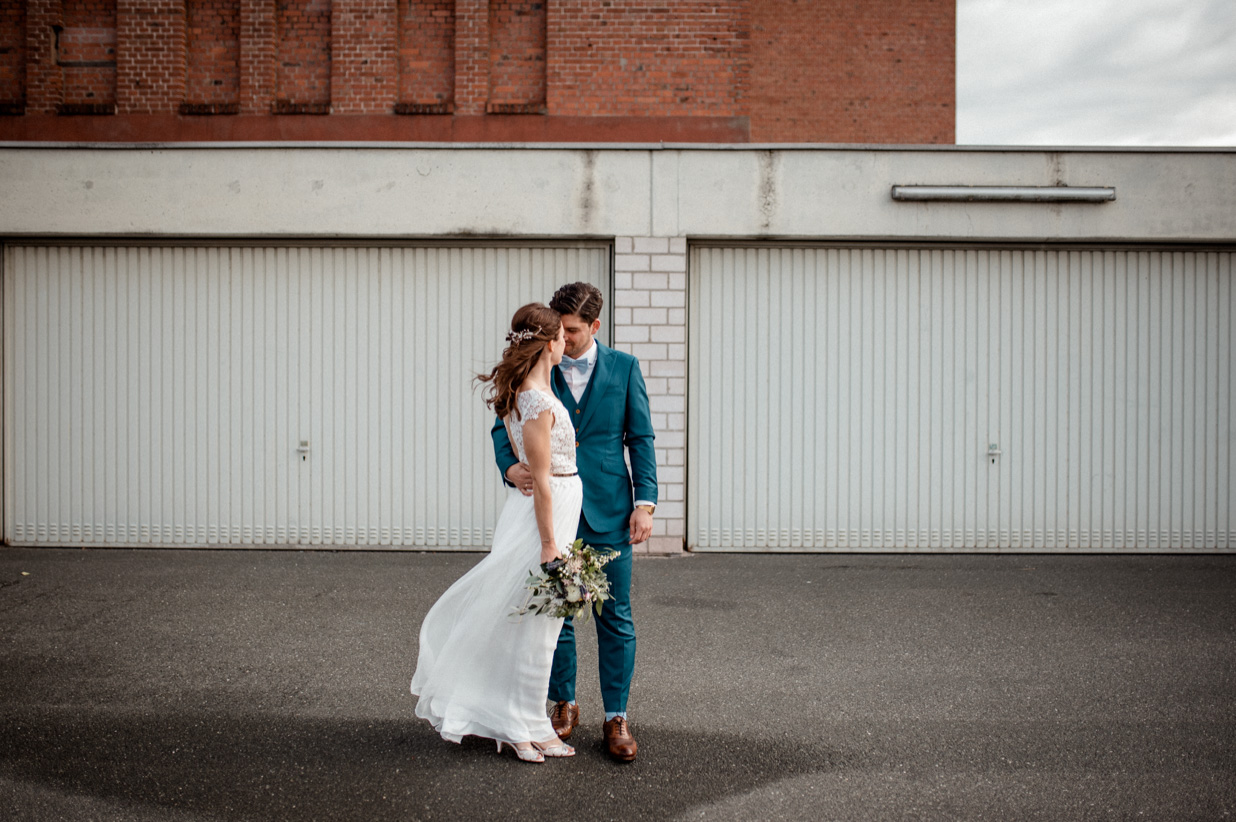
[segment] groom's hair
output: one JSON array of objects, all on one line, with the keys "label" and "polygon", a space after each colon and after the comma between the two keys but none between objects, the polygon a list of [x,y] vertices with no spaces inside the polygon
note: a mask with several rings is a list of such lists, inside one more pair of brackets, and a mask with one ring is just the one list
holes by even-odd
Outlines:
[{"label": "groom's hair", "polygon": [[575,282],[560,287],[554,294],[548,305],[561,315],[573,314],[590,324],[600,316],[603,305],[603,297],[601,291],[595,286],[589,283],[581,282]]}]

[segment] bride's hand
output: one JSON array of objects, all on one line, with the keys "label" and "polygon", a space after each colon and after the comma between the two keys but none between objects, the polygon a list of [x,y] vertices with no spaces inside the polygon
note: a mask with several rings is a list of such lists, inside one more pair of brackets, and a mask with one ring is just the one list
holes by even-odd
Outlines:
[{"label": "bride's hand", "polygon": [[562,557],[561,551],[553,544],[544,545],[543,543],[541,551],[541,558],[540,560],[542,564],[549,562]]}]

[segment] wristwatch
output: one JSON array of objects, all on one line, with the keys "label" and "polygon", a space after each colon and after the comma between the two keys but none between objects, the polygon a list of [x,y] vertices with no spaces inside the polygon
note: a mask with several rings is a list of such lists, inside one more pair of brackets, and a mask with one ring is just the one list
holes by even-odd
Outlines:
[{"label": "wristwatch", "polygon": [[655,513],[656,505],[652,504],[642,504],[635,507],[646,511],[650,516]]}]

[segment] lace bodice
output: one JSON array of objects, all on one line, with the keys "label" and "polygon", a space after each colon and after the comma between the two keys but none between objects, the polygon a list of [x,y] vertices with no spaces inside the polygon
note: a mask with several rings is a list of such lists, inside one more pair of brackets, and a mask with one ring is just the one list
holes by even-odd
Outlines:
[{"label": "lace bodice", "polygon": [[575,430],[565,406],[551,393],[533,389],[517,394],[516,403],[521,416],[518,420],[512,412],[505,421],[513,449],[520,462],[527,463],[522,427],[524,422],[538,418],[543,412],[550,411],[555,415],[551,430],[551,474],[570,474],[576,472],[575,450]]}]

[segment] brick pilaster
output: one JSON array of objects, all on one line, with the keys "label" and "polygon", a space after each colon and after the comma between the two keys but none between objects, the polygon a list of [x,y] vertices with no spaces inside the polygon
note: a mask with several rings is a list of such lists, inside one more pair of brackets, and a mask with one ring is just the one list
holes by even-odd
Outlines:
[{"label": "brick pilaster", "polygon": [[398,4],[395,0],[335,0],[332,4],[331,69],[331,112],[336,114],[390,113],[398,95]]},{"label": "brick pilaster", "polygon": [[117,113],[126,114],[170,113],[177,111],[185,96],[186,66],[186,38],[184,0],[119,0],[117,8],[117,62],[116,95]]},{"label": "brick pilaster", "polygon": [[659,502],[652,539],[637,549],[649,553],[678,553],[683,550],[685,533],[686,382],[687,353],[686,336],[686,238],[646,237],[617,237],[615,243],[613,334],[614,346],[638,357],[648,390],[656,441],[658,468]]},{"label": "brick pilaster", "polygon": [[489,10],[487,0],[457,0],[455,7],[455,113],[466,115],[484,114],[488,100],[489,86],[490,41],[489,30]]},{"label": "brick pilaster", "polygon": [[26,84],[26,112],[30,114],[54,114],[63,99],[62,73],[57,63],[54,27],[62,26],[61,0],[29,0],[26,12],[27,29],[26,44],[27,65]]},{"label": "brick pilaster", "polygon": [[274,99],[276,70],[276,20],[274,0],[240,0],[240,110],[242,114],[269,114]]}]

